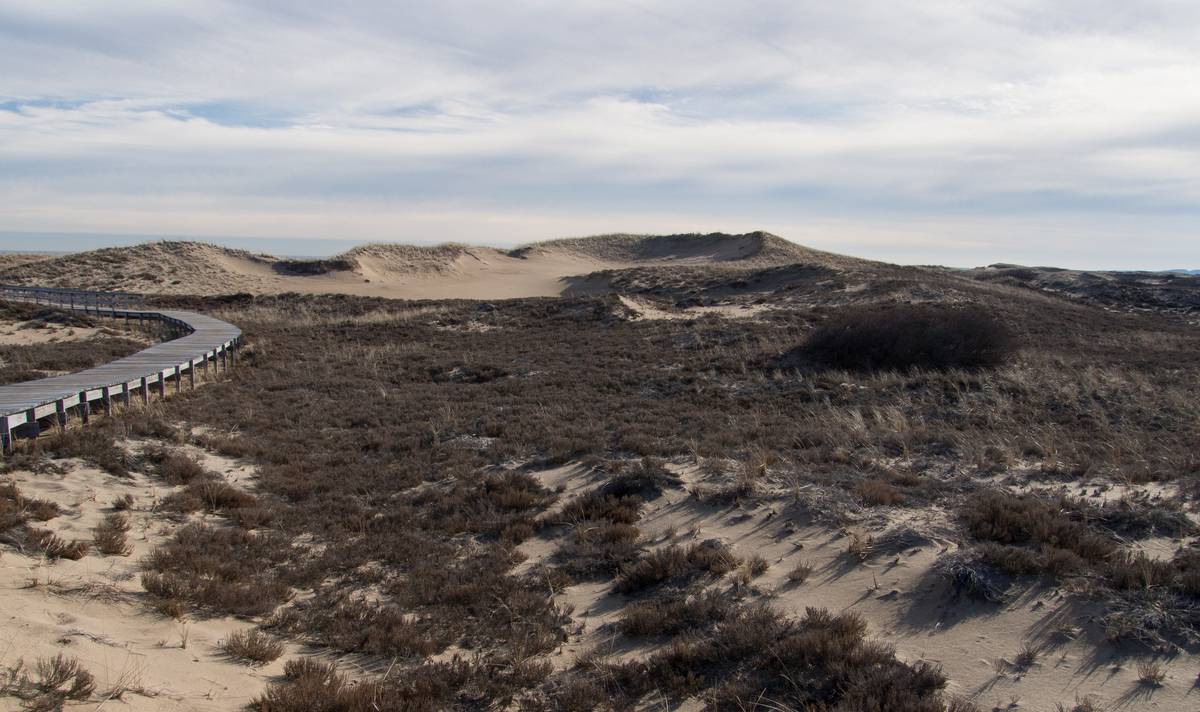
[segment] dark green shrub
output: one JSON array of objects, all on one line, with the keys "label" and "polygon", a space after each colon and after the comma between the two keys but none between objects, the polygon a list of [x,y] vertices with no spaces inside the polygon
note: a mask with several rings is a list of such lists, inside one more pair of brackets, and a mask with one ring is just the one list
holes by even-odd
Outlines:
[{"label": "dark green shrub", "polygon": [[917,304],[845,308],[834,313],[810,335],[806,341],[787,355],[785,361],[793,363],[811,363],[823,367],[865,371],[918,368],[941,370],[956,368],[969,369],[996,367],[1005,362],[1015,350],[1015,341],[1005,325],[982,307]]}]

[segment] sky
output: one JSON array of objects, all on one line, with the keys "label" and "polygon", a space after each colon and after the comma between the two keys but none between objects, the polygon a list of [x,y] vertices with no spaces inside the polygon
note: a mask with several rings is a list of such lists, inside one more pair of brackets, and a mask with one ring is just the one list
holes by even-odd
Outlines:
[{"label": "sky", "polygon": [[1200,2],[1169,0],[955,0],[834,2],[798,0],[541,0],[406,2],[159,0],[0,0],[0,249],[72,250],[161,238],[197,238],[279,254],[320,255],[370,241],[512,245],[559,237],[618,232],[659,233],[766,230],[813,247],[897,262],[970,266],[998,262],[1131,269],[1200,268]]}]

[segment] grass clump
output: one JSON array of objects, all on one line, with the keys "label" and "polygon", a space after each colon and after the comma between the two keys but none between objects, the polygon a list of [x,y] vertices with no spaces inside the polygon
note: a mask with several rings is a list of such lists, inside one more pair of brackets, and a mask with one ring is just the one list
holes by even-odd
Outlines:
[{"label": "grass clump", "polygon": [[1137,667],[1138,679],[1139,684],[1148,687],[1161,687],[1166,679],[1166,668],[1160,661],[1154,660],[1140,662]]},{"label": "grass clump", "polygon": [[810,560],[802,560],[795,565],[787,574],[787,580],[792,583],[798,585],[806,582],[814,570],[814,563]]},{"label": "grass clump", "polygon": [[78,560],[84,557],[88,552],[90,547],[87,543],[77,540],[66,541],[49,530],[29,528],[26,534],[27,541],[49,559],[59,559]]},{"label": "grass clump", "polygon": [[281,656],[284,650],[284,644],[269,635],[257,630],[248,629],[233,633],[221,643],[222,650],[232,658],[253,665],[263,665],[272,662]]},{"label": "grass clump", "polygon": [[108,514],[93,530],[93,542],[97,550],[106,555],[121,556],[128,556],[132,551],[132,546],[128,541],[127,536],[130,526],[127,517],[119,512],[114,512]]},{"label": "grass clump", "polygon": [[27,669],[22,660],[0,672],[0,695],[10,695],[22,701],[22,709],[36,711],[61,710],[67,701],[85,701],[95,692],[95,680],[93,675],[81,666],[77,659],[59,653],[52,657],[38,658],[32,670]]},{"label": "grass clump", "polygon": [[177,449],[159,445],[145,447],[142,453],[142,459],[149,465],[157,475],[169,484],[176,485],[186,485],[195,480],[212,476],[203,467],[199,460]]}]

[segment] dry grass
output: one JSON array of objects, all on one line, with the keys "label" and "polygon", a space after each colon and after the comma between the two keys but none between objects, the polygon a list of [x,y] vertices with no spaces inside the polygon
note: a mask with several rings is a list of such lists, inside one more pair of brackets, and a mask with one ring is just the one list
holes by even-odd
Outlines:
[{"label": "dry grass", "polygon": [[1139,684],[1149,687],[1161,687],[1166,679],[1166,670],[1164,666],[1160,661],[1154,660],[1140,662],[1137,667],[1138,680]]},{"label": "dry grass", "polygon": [[252,665],[264,665],[277,659],[283,654],[284,646],[281,642],[270,636],[257,630],[249,629],[233,633],[220,644],[221,649],[233,659]]},{"label": "dry grass", "polygon": [[62,709],[66,701],[83,701],[89,699],[95,690],[95,678],[74,659],[61,653],[52,657],[37,658],[32,670],[28,670],[21,660],[0,672],[0,696],[11,696],[20,700],[22,709],[32,712],[49,712]]},{"label": "dry grass", "polygon": [[115,512],[107,515],[93,530],[93,543],[98,551],[106,555],[127,556],[132,552],[132,545],[128,542],[127,537],[130,526],[126,517],[122,513]]},{"label": "dry grass", "polygon": [[788,581],[795,584],[802,584],[807,581],[814,569],[814,565],[811,560],[803,560],[795,565],[787,574]]}]

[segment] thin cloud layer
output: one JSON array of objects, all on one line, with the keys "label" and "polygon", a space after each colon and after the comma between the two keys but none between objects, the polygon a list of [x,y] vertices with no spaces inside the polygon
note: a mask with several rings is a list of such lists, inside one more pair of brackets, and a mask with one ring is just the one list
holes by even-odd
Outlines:
[{"label": "thin cloud layer", "polygon": [[0,229],[430,241],[457,239],[503,244],[563,235],[619,230],[771,229],[812,245],[889,259],[970,264],[1002,259],[1093,266],[1168,267],[1200,263],[1200,242],[1191,234],[1200,198],[1199,6],[1174,2],[926,2],[915,8],[871,1],[848,8],[817,2],[684,3],[628,0],[615,2],[549,2],[401,4],[154,2],[5,3],[0,14]]}]

